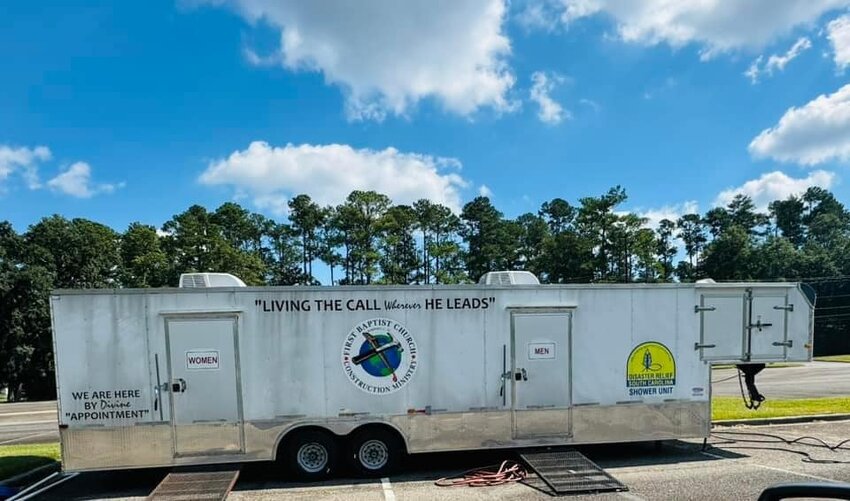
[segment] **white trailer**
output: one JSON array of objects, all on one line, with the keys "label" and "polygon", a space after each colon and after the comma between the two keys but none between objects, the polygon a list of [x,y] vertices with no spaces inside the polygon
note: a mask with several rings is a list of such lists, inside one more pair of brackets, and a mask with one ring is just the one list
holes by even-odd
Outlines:
[{"label": "white trailer", "polygon": [[797,283],[728,283],[641,285],[493,285],[494,279],[479,285],[332,287],[209,287],[207,281],[188,281],[201,288],[58,291],[51,298],[63,469],[71,471],[277,460],[304,477],[319,478],[346,460],[364,474],[384,474],[405,453],[708,437],[710,429],[710,363],[755,363],[811,360],[814,298]]}]

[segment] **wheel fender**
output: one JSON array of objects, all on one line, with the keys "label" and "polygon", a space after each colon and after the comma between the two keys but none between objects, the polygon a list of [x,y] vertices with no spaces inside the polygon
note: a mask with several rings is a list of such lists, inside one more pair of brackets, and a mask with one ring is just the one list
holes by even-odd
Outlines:
[{"label": "wheel fender", "polygon": [[401,439],[405,450],[408,450],[408,440],[407,436],[397,425],[385,420],[376,419],[366,421],[362,420],[354,421],[332,422],[303,421],[292,423],[284,428],[278,435],[273,448],[273,460],[277,460],[278,453],[281,445],[291,434],[300,430],[310,429],[314,429],[326,432],[336,437],[342,437],[369,426],[381,426],[389,428],[397,434]]}]

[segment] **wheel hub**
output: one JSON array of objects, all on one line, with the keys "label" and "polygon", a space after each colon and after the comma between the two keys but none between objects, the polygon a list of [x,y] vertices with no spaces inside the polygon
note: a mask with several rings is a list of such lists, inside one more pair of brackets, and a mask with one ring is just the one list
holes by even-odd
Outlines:
[{"label": "wheel hub", "polygon": [[300,447],[297,454],[297,461],[300,468],[309,473],[316,473],[325,469],[329,460],[329,455],[327,449],[319,443],[307,443]]},{"label": "wheel hub", "polygon": [[387,446],[384,442],[377,440],[370,440],[363,443],[359,450],[358,456],[362,465],[366,468],[372,470],[376,470],[385,466],[389,459],[389,451]]}]

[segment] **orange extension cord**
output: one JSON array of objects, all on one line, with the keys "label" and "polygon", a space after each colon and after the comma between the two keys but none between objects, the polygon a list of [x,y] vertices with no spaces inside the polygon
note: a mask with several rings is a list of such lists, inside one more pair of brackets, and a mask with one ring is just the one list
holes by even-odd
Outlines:
[{"label": "orange extension cord", "polygon": [[466,471],[455,477],[450,477],[442,478],[436,481],[435,485],[441,487],[457,487],[461,486],[476,487],[494,486],[521,481],[527,477],[527,473],[523,466],[514,461],[506,460],[502,462],[497,471],[489,470],[496,465]]}]

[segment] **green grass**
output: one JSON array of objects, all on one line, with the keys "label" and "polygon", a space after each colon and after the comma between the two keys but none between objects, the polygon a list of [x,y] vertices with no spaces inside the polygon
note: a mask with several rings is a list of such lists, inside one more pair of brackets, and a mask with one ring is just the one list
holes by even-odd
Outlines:
[{"label": "green grass", "polygon": [[783,417],[843,413],[850,413],[850,397],[814,398],[810,399],[768,400],[763,403],[759,409],[754,411],[746,408],[743,403],[741,397],[713,397],[712,402],[712,420],[749,419]]},{"label": "green grass", "polygon": [[832,356],[825,356],[815,357],[814,360],[819,361],[835,362],[839,362],[850,363],[850,355],[834,355]]},{"label": "green grass", "polygon": [[0,447],[0,481],[25,472],[37,467],[59,461],[60,457],[60,448],[58,443],[45,443],[41,444],[6,445]]}]

